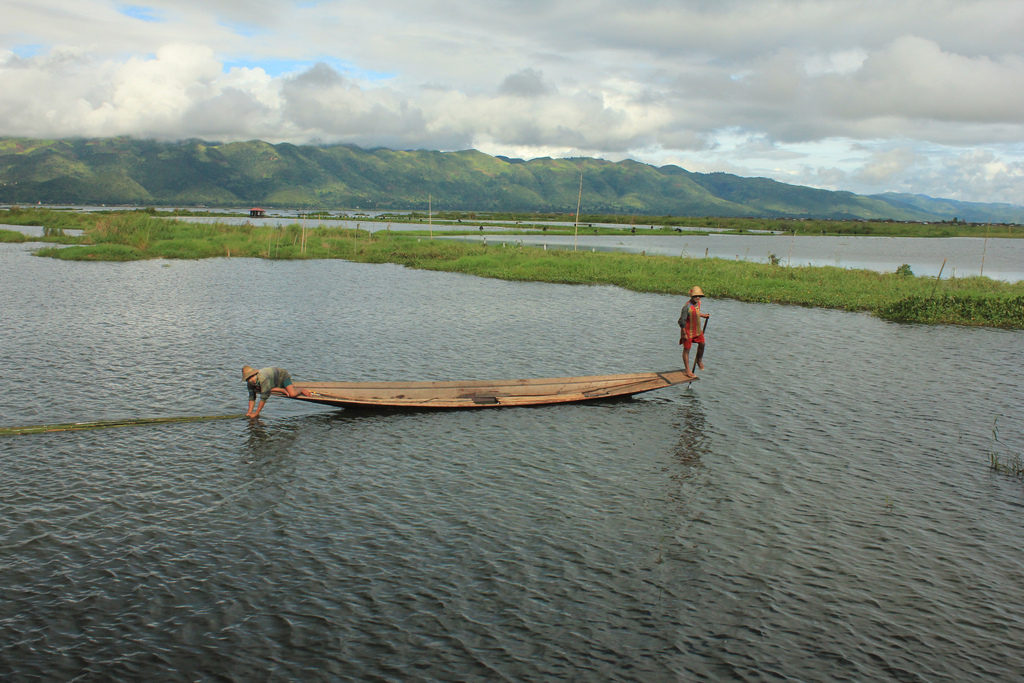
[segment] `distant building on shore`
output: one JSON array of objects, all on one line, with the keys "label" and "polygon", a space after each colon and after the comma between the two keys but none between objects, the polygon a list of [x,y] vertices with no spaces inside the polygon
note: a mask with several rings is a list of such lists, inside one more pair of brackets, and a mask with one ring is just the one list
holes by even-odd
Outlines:
[{"label": "distant building on shore", "polygon": [[261,217],[259,218],[265,217],[265,210],[261,208],[255,207],[250,209],[250,217]]}]

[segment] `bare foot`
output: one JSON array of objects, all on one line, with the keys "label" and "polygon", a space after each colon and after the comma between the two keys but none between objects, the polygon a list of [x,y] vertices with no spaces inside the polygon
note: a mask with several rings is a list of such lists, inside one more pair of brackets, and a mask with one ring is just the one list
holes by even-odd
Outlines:
[{"label": "bare foot", "polygon": [[705,367],[703,363],[699,361],[698,360],[697,365],[701,371],[705,370]]},{"label": "bare foot", "polygon": [[697,378],[696,374],[692,372],[687,370],[688,371],[684,371],[684,376],[688,378]]}]

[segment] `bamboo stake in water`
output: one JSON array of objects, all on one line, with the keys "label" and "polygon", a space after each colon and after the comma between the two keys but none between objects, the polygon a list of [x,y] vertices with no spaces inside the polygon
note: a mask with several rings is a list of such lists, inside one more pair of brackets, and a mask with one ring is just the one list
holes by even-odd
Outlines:
[{"label": "bamboo stake in water", "polygon": [[431,195],[432,194],[428,193],[428,217],[429,235],[432,240],[432,216],[431,199]]},{"label": "bamboo stake in water", "polygon": [[985,240],[983,244],[983,253],[981,263],[981,268],[979,276],[983,276],[985,257],[986,251],[987,249],[988,229],[986,229],[986,233]]},{"label": "bamboo stake in water", "polygon": [[934,296],[936,289],[947,259],[945,257],[944,259],[938,275],[936,279],[935,285],[933,287],[932,296]]},{"label": "bamboo stake in water", "polygon": [[574,247],[574,251],[578,250],[577,249],[579,217],[582,193],[583,175],[581,170],[579,191],[578,202],[575,220]]}]

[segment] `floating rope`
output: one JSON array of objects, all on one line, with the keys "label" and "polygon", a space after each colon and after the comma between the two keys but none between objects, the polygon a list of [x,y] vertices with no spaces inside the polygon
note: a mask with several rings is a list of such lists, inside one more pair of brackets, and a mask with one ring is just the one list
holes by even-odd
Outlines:
[{"label": "floating rope", "polygon": [[67,431],[99,429],[114,427],[207,421],[233,419],[244,417],[243,413],[234,415],[194,416],[187,416],[160,418],[149,418],[69,423],[16,427],[0,427],[0,436],[8,436]]}]

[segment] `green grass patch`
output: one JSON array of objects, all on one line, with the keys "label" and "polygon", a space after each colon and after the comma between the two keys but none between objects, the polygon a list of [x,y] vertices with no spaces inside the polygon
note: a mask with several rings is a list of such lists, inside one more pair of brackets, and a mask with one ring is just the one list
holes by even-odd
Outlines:
[{"label": "green grass patch", "polygon": [[94,244],[85,246],[49,247],[37,251],[35,255],[58,258],[64,260],[89,261],[128,261],[141,260],[145,258],[139,250],[131,246],[118,244]]},{"label": "green grass patch", "polygon": [[19,231],[4,229],[0,229],[0,242],[9,243],[20,243],[26,241],[26,235]]},{"label": "green grass patch", "polygon": [[23,208],[16,206],[0,211],[0,223],[12,225],[26,225],[39,226],[53,230],[76,229],[85,229],[94,223],[95,219],[92,214],[70,210],[62,210],[31,208]]}]

